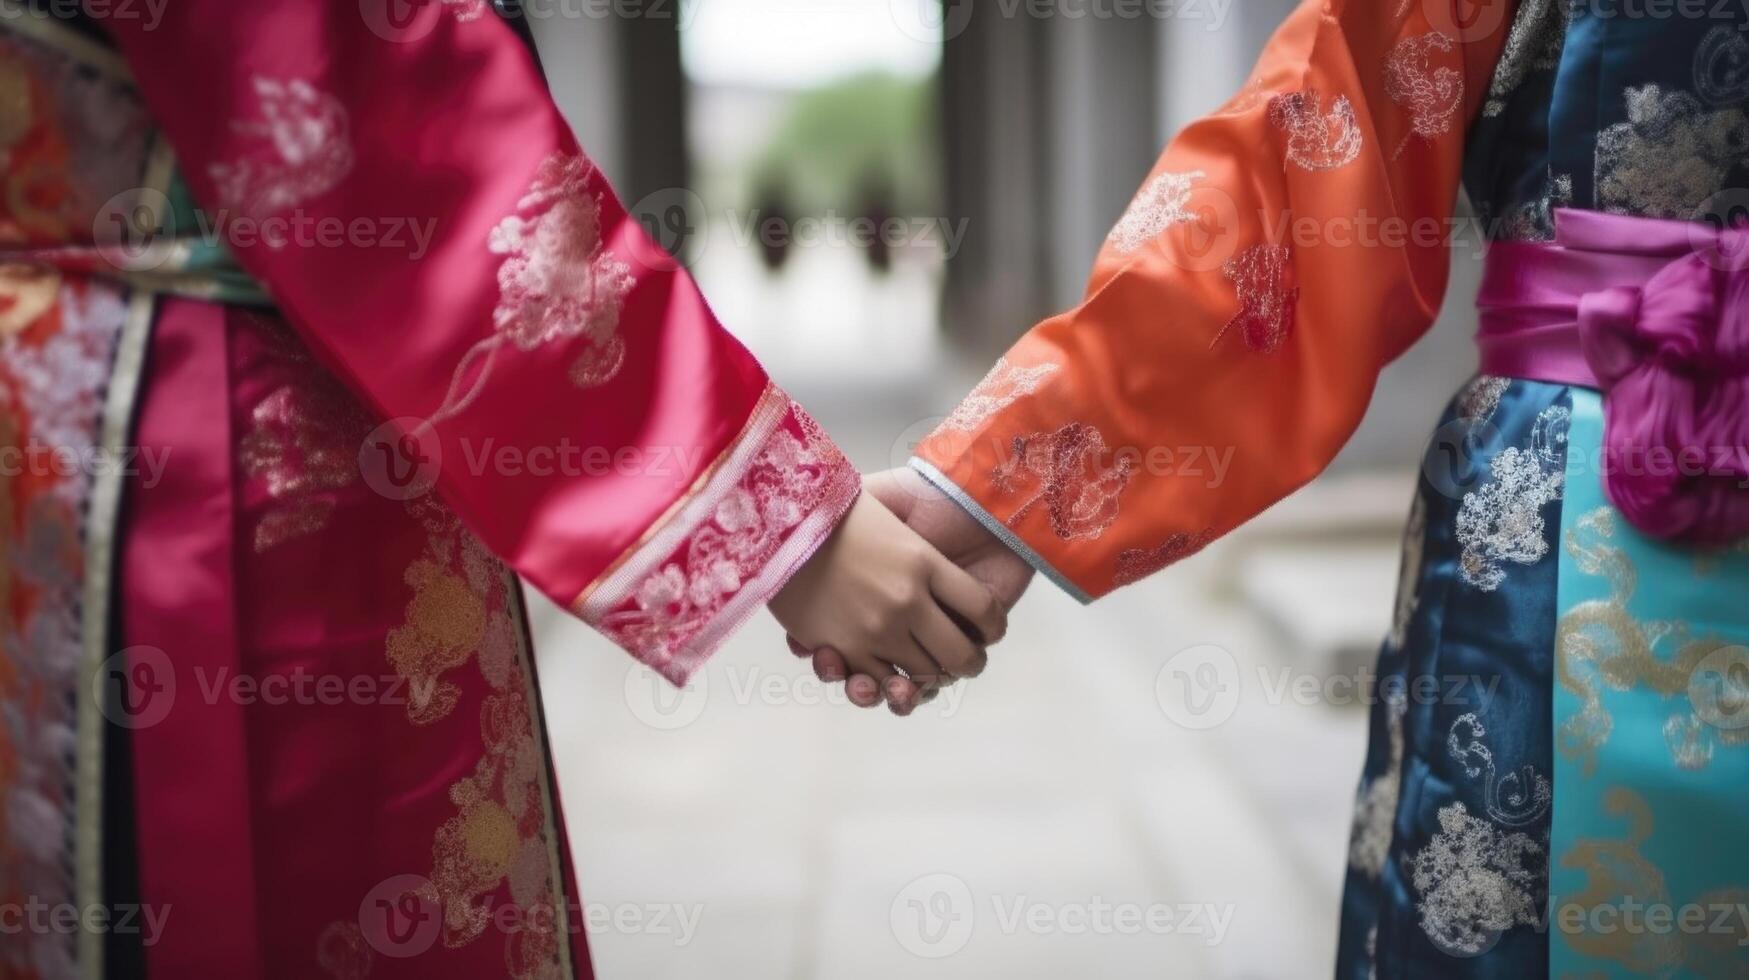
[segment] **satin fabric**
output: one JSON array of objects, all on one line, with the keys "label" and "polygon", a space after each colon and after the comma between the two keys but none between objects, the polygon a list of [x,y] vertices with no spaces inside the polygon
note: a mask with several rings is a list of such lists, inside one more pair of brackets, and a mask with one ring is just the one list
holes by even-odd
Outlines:
[{"label": "satin fabric", "polygon": [[[1548,938],[1542,929],[1551,813],[1550,683],[1554,668],[1552,644],[1559,564],[1552,559],[1527,563],[1483,557],[1456,530],[1468,495],[1489,484],[1504,455],[1533,461],[1537,472],[1556,475],[1566,466],[1565,416],[1573,397],[1565,386],[1481,378],[1453,401],[1441,418],[1440,436],[1428,449],[1407,532],[1394,630],[1380,651],[1379,696],[1371,708],[1370,732],[1344,889],[1336,976],[1348,980],[1435,977],[1519,980],[1548,975]],[[1534,517],[1558,528],[1564,506],[1557,497],[1534,507]],[[1502,577],[1493,589],[1478,589],[1472,582],[1491,567]]]},{"label": "satin fabric", "polygon": [[1749,633],[1741,606],[1749,590],[1749,551],[1687,550],[1638,532],[1608,500],[1594,462],[1604,445],[1605,413],[1597,393],[1575,389],[1565,507],[1562,517],[1554,708],[1556,818],[1550,851],[1554,925],[1550,967],[1552,976],[1727,978],[1749,975],[1749,851],[1738,845],[1749,791]]},{"label": "satin fabric", "polygon": [[1603,394],[1606,417],[1604,481],[1611,500],[1635,527],[1651,536],[1708,547],[1728,546],[1749,536],[1749,338],[1744,316],[1749,235],[1700,223],[1664,221],[1562,209],[1556,213],[1557,239],[1552,243],[1500,243],[1490,250],[1478,303],[1482,318],[1478,339],[1483,372],[1598,388]]}]

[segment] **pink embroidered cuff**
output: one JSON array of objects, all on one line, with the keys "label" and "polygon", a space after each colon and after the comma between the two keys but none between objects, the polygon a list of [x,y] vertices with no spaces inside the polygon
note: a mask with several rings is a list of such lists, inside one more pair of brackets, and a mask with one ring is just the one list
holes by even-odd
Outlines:
[{"label": "pink embroidered cuff", "polygon": [[692,490],[650,534],[572,606],[577,615],[677,685],[683,685],[729,635],[772,598],[830,534],[861,490],[860,474],[811,417],[775,385],[769,385],[738,438]]}]

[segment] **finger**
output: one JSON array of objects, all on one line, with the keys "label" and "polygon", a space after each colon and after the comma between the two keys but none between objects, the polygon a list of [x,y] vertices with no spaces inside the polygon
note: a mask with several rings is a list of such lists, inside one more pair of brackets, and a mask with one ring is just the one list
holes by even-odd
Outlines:
[{"label": "finger", "polygon": [[974,577],[945,558],[938,555],[932,559],[930,590],[943,607],[958,618],[962,626],[969,625],[972,629],[972,639],[984,645],[992,645],[1003,639],[1007,626],[1007,613],[994,594]]},{"label": "finger", "polygon": [[812,653],[812,665],[817,678],[826,683],[834,683],[845,680],[849,672],[846,660],[835,648],[823,647]]},{"label": "finger", "polygon": [[923,612],[914,631],[914,638],[943,669],[950,683],[952,678],[974,677],[981,673],[987,661],[985,651],[933,601]]},{"label": "finger", "polygon": [[793,636],[786,634],[786,641],[791,653],[800,658],[807,658],[815,655],[815,651],[811,650],[797,640]]},{"label": "finger", "polygon": [[883,699],[880,683],[873,677],[863,674],[852,674],[846,682],[846,694],[851,703],[862,708],[872,708],[881,703]]},{"label": "finger", "polygon": [[852,676],[847,684],[847,693],[851,700],[860,707],[873,707],[885,700],[886,686],[893,678],[901,678],[890,664],[870,653],[862,652],[842,655]]},{"label": "finger", "polygon": [[887,679],[882,686],[889,708],[900,716],[909,715],[920,703],[924,693],[951,680],[944,670],[911,635],[895,643],[893,655],[895,664],[904,670],[905,675]]}]

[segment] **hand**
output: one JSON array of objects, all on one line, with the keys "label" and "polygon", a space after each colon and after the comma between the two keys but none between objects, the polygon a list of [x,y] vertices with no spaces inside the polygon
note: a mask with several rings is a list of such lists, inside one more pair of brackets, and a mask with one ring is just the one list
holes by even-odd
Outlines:
[{"label": "hand", "polygon": [[[988,530],[967,511],[910,468],[900,468],[864,477],[865,498],[871,495],[944,556],[984,585],[1006,612],[1020,599],[1034,575],[1033,567]],[[847,693],[852,702],[867,708],[880,702],[884,690],[889,706],[898,714],[908,714],[917,704],[932,698],[938,688],[884,675],[879,679],[862,671],[850,672],[853,667],[835,648],[807,644],[792,634],[789,646],[800,656],[812,655],[815,672],[824,681],[846,680]],[[996,637],[984,635],[992,643]]]},{"label": "hand", "polygon": [[978,580],[940,554],[878,500],[865,492],[831,535],[772,600],[768,606],[795,642],[836,650],[840,665],[852,669],[870,685],[884,685],[896,706],[908,691],[914,705],[918,685],[934,686],[981,672],[986,661],[983,644],[999,639],[1006,628],[1006,610]]}]

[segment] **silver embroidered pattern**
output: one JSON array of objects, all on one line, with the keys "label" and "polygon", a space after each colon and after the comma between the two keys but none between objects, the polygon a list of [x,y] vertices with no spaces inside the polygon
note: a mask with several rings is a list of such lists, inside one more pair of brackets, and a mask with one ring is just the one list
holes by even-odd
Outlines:
[{"label": "silver embroidered pattern", "polygon": [[1459,564],[1463,581],[1484,592],[1494,591],[1505,581],[1505,563],[1533,565],[1547,556],[1550,546],[1542,510],[1549,503],[1560,498],[1564,488],[1565,467],[1560,464],[1560,448],[1564,446],[1566,410],[1553,405],[1538,417],[1530,447],[1506,447],[1492,458],[1490,480],[1465,495],[1456,522],[1457,537],[1463,549]]},{"label": "silver embroidered pattern", "polygon": [[1407,712],[1407,698],[1402,686],[1391,686],[1384,693],[1389,758],[1382,772],[1361,788],[1357,796],[1352,822],[1349,857],[1349,867],[1371,879],[1377,879],[1384,869],[1394,837],[1394,824],[1401,796],[1402,772],[1405,750],[1404,720]]},{"label": "silver embroidered pattern", "polygon": [[1240,308],[1210,343],[1212,348],[1230,331],[1237,328],[1247,348],[1258,353],[1271,353],[1278,349],[1292,332],[1300,291],[1296,283],[1291,249],[1278,245],[1258,245],[1239,253],[1225,263],[1222,272],[1234,285]]},{"label": "silver embroidered pattern", "polygon": [[1484,740],[1488,732],[1476,713],[1470,712],[1455,719],[1448,732],[1447,747],[1452,758],[1462,764],[1466,775],[1483,781],[1485,811],[1491,819],[1505,826],[1517,828],[1532,825],[1547,815],[1552,804],[1552,788],[1549,780],[1528,763],[1503,775],[1497,774],[1493,752]]},{"label": "silver embroidered pattern", "polygon": [[1740,102],[1749,97],[1749,39],[1736,28],[1719,25],[1704,36],[1696,52],[1694,67],[1695,90],[1701,99],[1714,106]]},{"label": "silver embroidered pattern", "polygon": [[1345,96],[1336,96],[1328,111],[1324,110],[1322,98],[1316,89],[1277,95],[1269,102],[1269,117],[1272,123],[1287,134],[1286,158],[1292,163],[1308,171],[1327,171],[1343,168],[1357,159],[1362,148],[1363,138],[1352,102]]},{"label": "silver embroidered pattern", "polygon": [[1455,955],[1475,956],[1491,948],[1501,934],[1516,926],[1536,924],[1546,886],[1547,862],[1545,845],[1522,832],[1505,832],[1470,814],[1463,802],[1456,802],[1439,809],[1437,817],[1441,829],[1408,861],[1422,930],[1436,946]]},{"label": "silver embroidered pattern", "polygon": [[1456,42],[1444,33],[1434,32],[1419,37],[1405,38],[1397,43],[1387,57],[1385,68],[1385,86],[1388,97],[1409,114],[1412,134],[1406,135],[1392,157],[1400,157],[1414,135],[1430,141],[1450,133],[1454,127],[1463,103],[1464,82],[1462,73],[1450,66],[1434,66],[1434,54],[1449,54],[1456,49]]},{"label": "silver embroidered pattern", "polygon": [[1107,240],[1120,255],[1133,253],[1154,239],[1167,228],[1195,220],[1195,215],[1187,207],[1195,183],[1207,177],[1203,170],[1183,173],[1162,173],[1148,181],[1137,194],[1109,235]]},{"label": "silver embroidered pattern", "polygon": [[1524,0],[1520,4],[1493,76],[1483,115],[1490,118],[1504,114],[1510,98],[1531,74],[1555,70],[1559,66],[1569,22],[1568,0]]},{"label": "silver embroidered pattern", "polygon": [[1549,173],[1542,192],[1536,199],[1521,203],[1504,214],[1492,232],[1492,237],[1499,240],[1526,241],[1553,241],[1555,237],[1554,213],[1555,208],[1572,206],[1573,200],[1573,179],[1571,175]]},{"label": "silver embroidered pattern", "polygon": [[350,173],[355,163],[348,113],[340,101],[300,79],[284,80],[255,76],[252,82],[259,113],[255,118],[234,123],[231,128],[236,137],[236,152],[228,161],[211,164],[208,171],[223,206],[257,219],[273,215],[328,192]]},{"label": "silver embroidered pattern", "polygon": [[984,378],[953,411],[942,424],[941,429],[962,432],[973,432],[995,414],[1021,398],[1036,392],[1046,380],[1060,369],[1060,365],[1048,362],[1031,367],[1016,367],[1009,364],[1006,357],[1001,357]]},{"label": "silver embroidered pattern", "polygon": [[1458,401],[1458,413],[1460,417],[1475,423],[1486,423],[1490,421],[1501,399],[1511,384],[1511,379],[1488,375],[1479,375],[1470,381],[1460,393]]},{"label": "silver embroidered pattern", "polygon": [[1687,218],[1722,186],[1730,173],[1749,150],[1749,120],[1740,109],[1708,109],[1694,96],[1685,92],[1664,92],[1657,84],[1626,89],[1627,119],[1598,133],[1595,166],[1597,204],[1602,210],[1639,216]]}]

